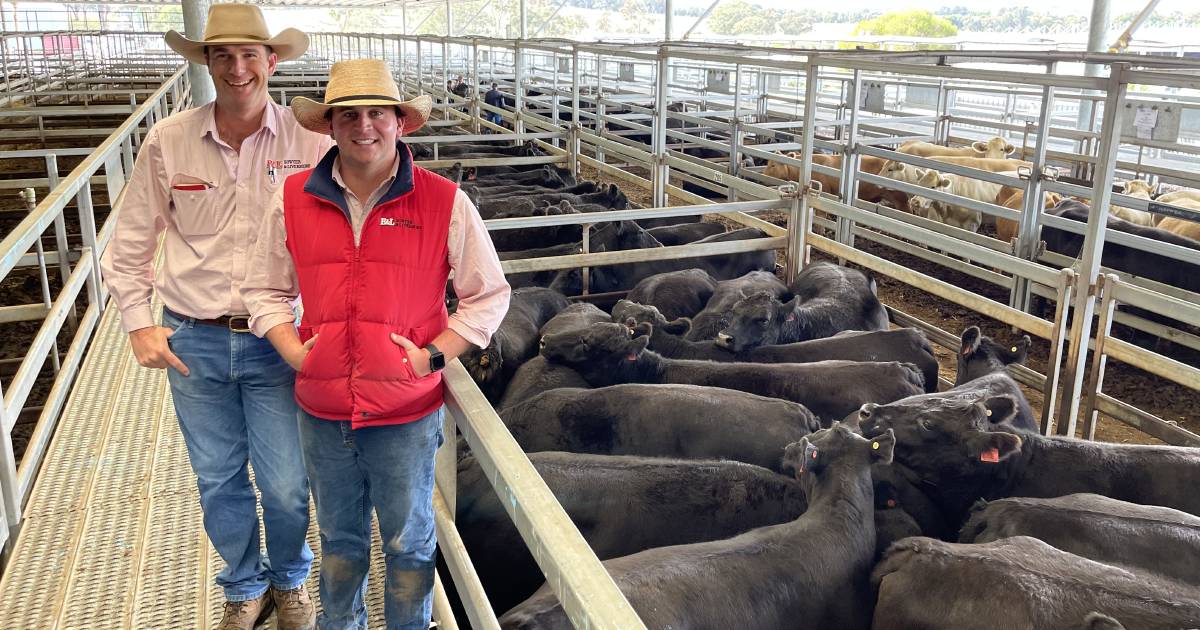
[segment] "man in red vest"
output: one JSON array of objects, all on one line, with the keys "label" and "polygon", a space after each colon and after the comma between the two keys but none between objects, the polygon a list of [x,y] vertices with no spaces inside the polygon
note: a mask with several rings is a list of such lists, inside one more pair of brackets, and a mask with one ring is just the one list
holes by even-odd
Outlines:
[{"label": "man in red vest", "polygon": [[[475,207],[455,184],[416,165],[399,137],[426,124],[432,105],[428,95],[404,101],[384,62],[364,59],[334,64],[323,103],[297,97],[291,105],[298,122],[310,130],[330,134],[337,143],[313,169],[288,177],[268,210],[242,291],[254,333],[266,337],[295,369],[301,445],[317,511],[322,547],[319,624],[322,629],[367,627],[364,593],[369,566],[372,507],[379,518],[386,567],[385,612],[387,628],[427,628],[430,619],[436,543],[432,509],[434,452],[442,442],[443,388],[440,369],[472,345],[485,346],[507,312],[510,291],[491,241]],[[444,297],[447,278],[452,270],[459,307],[448,317]],[[297,329],[289,301],[302,294],[303,312]]]}]

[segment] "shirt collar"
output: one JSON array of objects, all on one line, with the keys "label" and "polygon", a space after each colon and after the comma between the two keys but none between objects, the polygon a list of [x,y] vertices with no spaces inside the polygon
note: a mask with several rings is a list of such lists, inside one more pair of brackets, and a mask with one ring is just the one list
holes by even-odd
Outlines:
[{"label": "shirt collar", "polygon": [[[279,119],[279,107],[269,95],[260,125],[260,129],[264,127],[274,136],[278,137]],[[216,105],[215,101],[202,106],[206,109],[204,116],[205,122],[201,129],[201,137],[210,136],[215,140],[219,137],[215,120],[215,109]]]},{"label": "shirt collar", "polygon": [[[384,180],[376,190],[380,188],[388,188],[395,180],[398,174],[401,160],[400,157],[400,151],[398,151],[393,161],[389,176]],[[334,159],[331,176],[338,187],[344,190],[347,188],[340,171],[340,165],[341,161],[340,156]],[[363,202],[367,201],[364,198]]]}]

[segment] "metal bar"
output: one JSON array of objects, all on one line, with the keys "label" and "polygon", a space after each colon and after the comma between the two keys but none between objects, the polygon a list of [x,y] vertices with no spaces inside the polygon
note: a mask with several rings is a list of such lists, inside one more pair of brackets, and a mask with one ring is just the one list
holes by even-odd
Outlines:
[{"label": "metal bar", "polygon": [[560,505],[459,361],[453,361],[444,371],[448,408],[461,421],[459,426],[479,464],[491,481],[501,501],[547,578],[547,582],[558,597],[574,627],[639,629],[645,627]]},{"label": "metal bar", "polygon": [[462,602],[472,629],[499,630],[500,626],[461,537],[455,526],[454,515],[441,491],[436,488],[433,494],[433,502],[438,546],[448,566],[459,597]]}]

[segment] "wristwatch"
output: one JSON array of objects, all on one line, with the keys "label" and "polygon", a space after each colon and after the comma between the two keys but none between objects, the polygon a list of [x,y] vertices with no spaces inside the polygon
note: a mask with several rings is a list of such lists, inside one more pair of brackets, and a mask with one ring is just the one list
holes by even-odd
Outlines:
[{"label": "wristwatch", "polygon": [[432,372],[436,372],[445,368],[445,359],[443,353],[434,345],[431,343],[423,347],[429,352],[429,365]]}]

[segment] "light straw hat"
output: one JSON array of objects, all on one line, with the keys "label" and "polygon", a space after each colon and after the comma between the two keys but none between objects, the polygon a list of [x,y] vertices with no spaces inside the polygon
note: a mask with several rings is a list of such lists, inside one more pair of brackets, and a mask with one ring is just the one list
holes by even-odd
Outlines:
[{"label": "light straw hat", "polygon": [[336,106],[346,107],[380,105],[394,106],[402,109],[405,134],[417,130],[427,122],[432,106],[432,98],[427,95],[421,95],[406,101],[401,98],[399,90],[385,62],[374,59],[358,59],[338,62],[332,66],[323,103],[303,97],[293,98],[291,108],[298,122],[307,129],[324,134],[330,134],[330,121],[324,117],[329,108]]},{"label": "light straw hat", "polygon": [[278,57],[279,61],[287,61],[300,57],[307,49],[309,42],[308,36],[297,29],[287,28],[271,38],[260,9],[256,6],[243,4],[213,4],[209,8],[203,40],[191,40],[174,30],[169,31],[163,36],[168,46],[191,62],[206,66],[205,47],[210,46],[245,44],[258,44],[269,46]]}]

